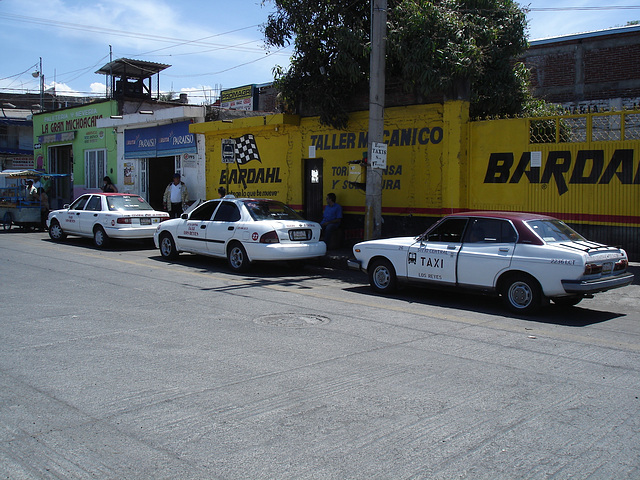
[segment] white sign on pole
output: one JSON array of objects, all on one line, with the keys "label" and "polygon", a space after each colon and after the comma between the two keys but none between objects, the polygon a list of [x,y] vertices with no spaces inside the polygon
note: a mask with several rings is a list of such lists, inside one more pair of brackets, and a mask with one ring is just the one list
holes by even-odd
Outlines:
[{"label": "white sign on pole", "polygon": [[370,163],[371,167],[374,168],[387,169],[387,144],[383,143],[373,142],[372,145],[372,157]]}]

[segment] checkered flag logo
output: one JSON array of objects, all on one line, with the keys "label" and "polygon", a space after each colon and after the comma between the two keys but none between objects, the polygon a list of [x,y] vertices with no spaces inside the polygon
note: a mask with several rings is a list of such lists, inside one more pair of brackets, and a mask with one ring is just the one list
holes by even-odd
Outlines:
[{"label": "checkered flag logo", "polygon": [[238,165],[242,165],[254,160],[261,161],[255,139],[252,134],[248,134],[235,139],[235,151],[236,161]]}]

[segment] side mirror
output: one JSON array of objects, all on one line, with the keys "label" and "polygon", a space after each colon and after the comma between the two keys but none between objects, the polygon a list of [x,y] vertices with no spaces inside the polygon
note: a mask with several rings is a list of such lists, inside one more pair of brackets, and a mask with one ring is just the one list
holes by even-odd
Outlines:
[{"label": "side mirror", "polygon": [[63,207],[63,209],[69,209],[70,205],[71,204],[64,204]]},{"label": "side mirror", "polygon": [[188,219],[188,215],[187,213],[183,213],[180,218],[184,220],[187,220]]}]

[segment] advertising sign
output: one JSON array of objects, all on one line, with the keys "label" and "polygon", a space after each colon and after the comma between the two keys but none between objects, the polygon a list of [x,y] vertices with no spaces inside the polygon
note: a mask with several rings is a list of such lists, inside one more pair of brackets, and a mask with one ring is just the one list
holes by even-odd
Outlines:
[{"label": "advertising sign", "polygon": [[254,105],[255,85],[248,85],[242,87],[221,91],[221,107],[226,109],[237,110],[254,110]]}]

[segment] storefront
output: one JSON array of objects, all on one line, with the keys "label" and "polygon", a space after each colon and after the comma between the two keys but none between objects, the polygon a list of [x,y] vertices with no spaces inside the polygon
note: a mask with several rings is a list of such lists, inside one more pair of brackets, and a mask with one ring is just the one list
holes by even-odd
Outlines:
[{"label": "storefront", "polygon": [[51,208],[59,208],[68,203],[81,194],[92,191],[98,191],[103,183],[103,176],[110,175],[113,182],[117,183],[116,166],[116,139],[112,130],[99,127],[97,122],[104,117],[109,118],[117,108],[116,101],[107,101],[33,115],[35,167],[49,173],[68,174],[69,176],[57,178],[48,185]]},{"label": "storefront", "polygon": [[188,188],[190,202],[206,197],[205,185],[204,138],[189,131],[189,124],[204,120],[204,107],[188,106],[181,106],[162,109],[155,112],[125,115],[118,118],[105,118],[100,121],[100,125],[112,129],[117,137],[117,169],[119,173],[119,191],[142,195],[155,208],[162,209],[162,196],[174,173],[179,172]]}]

